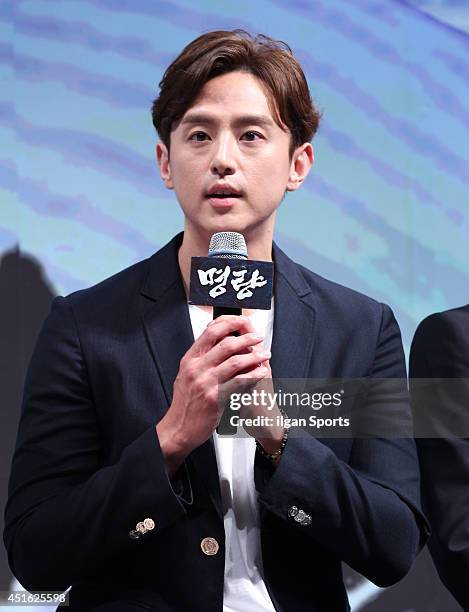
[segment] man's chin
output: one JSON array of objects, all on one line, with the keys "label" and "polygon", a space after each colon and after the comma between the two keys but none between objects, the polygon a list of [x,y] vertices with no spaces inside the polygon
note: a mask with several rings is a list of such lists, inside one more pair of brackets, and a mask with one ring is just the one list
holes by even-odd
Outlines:
[{"label": "man's chin", "polygon": [[239,215],[220,215],[216,217],[208,217],[197,219],[195,224],[190,221],[186,224],[186,231],[193,232],[199,236],[203,241],[208,243],[214,233],[223,232],[237,232],[243,235],[247,242],[252,239],[260,236],[264,234],[269,234],[267,224],[258,220],[257,223],[251,218],[243,218]]},{"label": "man's chin", "polygon": [[230,218],[226,215],[225,218],[214,219],[216,220],[211,219],[207,224],[204,229],[205,232],[211,236],[215,233],[220,232],[236,232],[240,233],[244,235],[250,233],[250,224],[234,217]]}]

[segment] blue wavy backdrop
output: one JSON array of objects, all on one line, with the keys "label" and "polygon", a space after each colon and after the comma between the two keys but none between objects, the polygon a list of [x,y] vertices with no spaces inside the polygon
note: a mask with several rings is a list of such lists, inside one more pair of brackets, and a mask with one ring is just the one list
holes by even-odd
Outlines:
[{"label": "blue wavy backdrop", "polygon": [[[389,303],[395,309],[407,347],[418,321],[431,312],[468,302],[469,98],[469,35],[436,19],[417,7],[428,9],[429,2],[410,3],[397,0],[262,0],[246,2],[123,0],[17,0],[0,4],[0,63],[4,85],[1,90],[0,251],[4,252],[16,246],[39,259],[57,292],[66,293],[90,285],[154,252],[182,227],[182,217],[173,193],[163,189],[154,161],[155,136],[148,111],[165,67],[193,37],[211,29],[242,27],[288,41],[304,67],[314,99],[324,111],[324,121],[315,142],[316,164],[302,190],[287,196],[279,211],[276,240],[293,258],[325,276]],[[469,7],[458,1],[458,13],[467,18]]]}]

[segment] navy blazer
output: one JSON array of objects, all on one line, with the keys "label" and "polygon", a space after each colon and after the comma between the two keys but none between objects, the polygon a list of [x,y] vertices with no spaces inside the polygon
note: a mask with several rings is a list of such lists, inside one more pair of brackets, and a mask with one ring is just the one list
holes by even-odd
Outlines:
[{"label": "navy blazer", "polygon": [[[461,438],[453,436],[445,438],[416,438],[422,477],[422,501],[432,528],[432,536],[429,542],[429,548],[439,574],[443,582],[465,610],[469,610],[469,438]],[[418,327],[411,347],[410,366],[412,401],[417,420],[429,419],[421,425],[434,427],[441,437],[447,422],[454,427],[456,422],[462,425],[460,431],[467,432],[469,419],[469,305],[428,316]],[[428,388],[413,380],[417,378],[460,379],[449,383],[442,380]]]},{"label": "navy blazer", "polygon": [[[28,372],[6,507],[4,537],[13,573],[27,590],[63,590],[72,585],[70,596],[71,610],[127,611],[134,610],[222,612],[224,561],[224,530],[218,474],[212,438],[192,452],[172,479],[167,477],[155,427],[169,407],[180,360],[194,340],[177,257],[182,238],[180,233],[157,253],[93,287],[55,299],[38,340]],[[413,439],[327,439],[291,437],[276,470],[258,455],[255,461],[255,480],[258,491],[265,582],[276,609],[283,612],[342,611],[350,610],[341,574],[341,560],[380,586],[392,585],[406,574],[429,532],[420,508],[418,463]],[[273,243],[275,310],[271,365],[274,378],[406,377],[400,331],[389,307],[322,278],[291,260]],[[150,517],[156,526],[137,540],[129,536],[138,522]],[[213,537],[221,544],[218,554],[206,556],[200,546],[204,537]],[[395,418],[408,419],[410,411],[407,400],[388,407]],[[295,505],[313,518],[310,524],[296,522],[288,510]]]}]

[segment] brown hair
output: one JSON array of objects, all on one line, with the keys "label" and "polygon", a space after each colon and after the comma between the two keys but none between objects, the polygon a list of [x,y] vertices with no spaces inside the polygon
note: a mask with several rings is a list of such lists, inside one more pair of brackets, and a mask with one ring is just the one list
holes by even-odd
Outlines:
[{"label": "brown hair", "polygon": [[259,33],[255,38],[245,30],[237,29],[232,31],[214,31],[201,35],[186,46],[180,54],[167,68],[159,84],[160,94],[154,101],[152,107],[152,121],[162,142],[170,151],[170,135],[173,123],[181,119],[196,98],[200,90],[206,82],[217,76],[234,71],[242,71],[251,73],[261,80],[265,87],[270,109],[277,124],[284,130],[286,125],[291,132],[290,157],[298,146],[312,139],[317,130],[321,114],[315,107],[312,101],[304,73],[294,56],[288,44]]}]

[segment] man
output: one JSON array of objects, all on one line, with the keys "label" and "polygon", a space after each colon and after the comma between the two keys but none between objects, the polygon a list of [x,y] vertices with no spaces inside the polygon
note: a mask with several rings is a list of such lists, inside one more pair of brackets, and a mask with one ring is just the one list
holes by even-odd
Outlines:
[{"label": "man", "polygon": [[469,304],[462,307],[431,315],[420,324],[415,334],[411,348],[410,367],[412,398],[417,434],[421,431],[422,437],[416,438],[422,477],[422,500],[433,531],[429,544],[429,548],[436,567],[443,582],[465,610],[469,610],[469,401]]},{"label": "man", "polygon": [[[26,589],[70,589],[70,603],[77,610],[237,611],[340,611],[349,609],[341,572],[342,560],[381,586],[392,584],[405,575],[427,536],[426,523],[419,509],[419,476],[414,444],[411,439],[321,439],[289,436],[284,427],[258,429],[257,439],[220,440],[215,431],[220,419],[218,384],[247,374],[254,383],[267,378],[372,377],[405,377],[405,368],[399,329],[389,307],[325,280],[291,261],[272,241],[276,211],[286,191],[295,191],[305,179],[314,160],[310,141],[319,123],[302,70],[287,47],[262,35],[254,39],[244,31],[206,33],[188,45],[166,71],[152,115],[161,140],[157,147],[157,161],[166,187],[174,190],[184,214],[184,230],[156,254],[92,288],[56,300],[42,332],[28,374],[6,512],[5,540],[12,569]],[[243,233],[251,259],[275,261],[273,310],[220,317],[211,324],[211,310],[187,304],[190,257],[206,255],[212,233],[224,230]],[[409,417],[408,402],[389,397],[387,404],[396,419]]]}]

